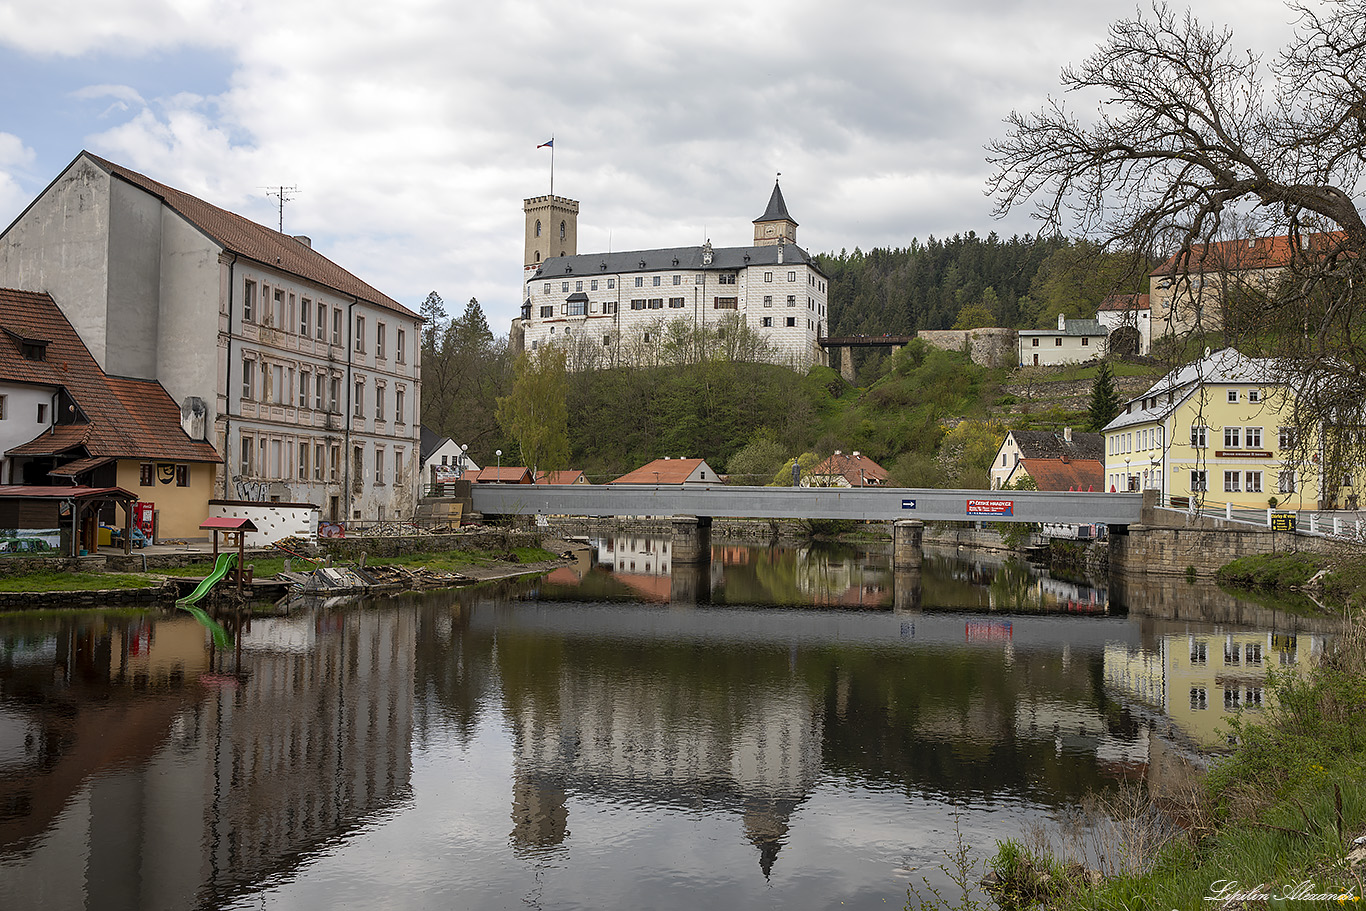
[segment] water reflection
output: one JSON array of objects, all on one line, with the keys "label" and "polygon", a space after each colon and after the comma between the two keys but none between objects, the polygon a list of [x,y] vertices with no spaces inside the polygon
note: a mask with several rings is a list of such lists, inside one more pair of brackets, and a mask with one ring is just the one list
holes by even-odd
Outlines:
[{"label": "water reflection", "polygon": [[1200,586],[1105,587],[1049,578],[1019,563],[930,551],[919,574],[893,574],[885,553],[847,548],[777,550],[718,548],[703,567],[674,567],[664,542],[620,538],[538,582],[471,591],[447,591],[250,621],[237,654],[216,653],[192,618],[149,616],[0,617],[0,892],[13,907],[106,908],[409,906],[694,907],[701,891],[723,906],[878,907],[903,903],[908,866],[931,867],[950,832],[948,805],[965,806],[967,836],[982,845],[1122,778],[1160,778],[1175,728],[1192,741],[1217,743],[1219,719],[1267,704],[1266,670],[1318,661],[1330,624],[1287,617]]}]

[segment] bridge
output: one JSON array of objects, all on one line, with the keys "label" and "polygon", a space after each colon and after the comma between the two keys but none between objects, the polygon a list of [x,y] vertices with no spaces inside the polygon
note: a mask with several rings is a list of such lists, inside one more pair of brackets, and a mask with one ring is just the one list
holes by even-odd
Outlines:
[{"label": "bridge", "polygon": [[921,560],[921,538],[924,521],[972,521],[1126,525],[1139,523],[1144,496],[1140,493],[1113,494],[1089,492],[993,491],[898,488],[858,488],[632,485],[542,485],[472,484],[471,494],[473,510],[484,515],[673,516],[674,562],[705,562],[710,552],[710,528],[712,517],[894,521],[893,565],[917,570]]},{"label": "bridge", "polygon": [[828,351],[832,349],[843,349],[841,360],[841,376],[851,385],[856,384],[850,353],[851,348],[891,347],[894,351],[907,344],[917,336],[913,335],[864,335],[818,338],[817,343]]}]

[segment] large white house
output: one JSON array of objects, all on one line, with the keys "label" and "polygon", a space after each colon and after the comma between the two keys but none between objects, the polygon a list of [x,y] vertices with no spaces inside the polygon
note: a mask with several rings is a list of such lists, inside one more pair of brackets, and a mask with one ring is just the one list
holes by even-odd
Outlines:
[{"label": "large white house", "polygon": [[314,503],[328,521],[376,520],[408,513],[413,506],[419,465],[419,316],[314,250],[308,238],[282,234],[84,151],[0,235],[0,286],[50,293],[106,374],[159,381],[177,402],[192,437],[206,436],[225,459],[214,484],[224,498]]},{"label": "large white house", "polygon": [[827,331],[827,278],[811,256],[795,244],[797,223],[790,216],[776,182],[766,212],[754,221],[754,245],[739,247],[690,246],[608,253],[576,253],[578,202],[560,197],[525,199],[526,222],[525,295],[521,318],[514,321],[511,336],[514,346],[533,351],[547,345],[561,345],[570,351],[570,367],[659,362],[675,327],[706,328],[724,343],[726,332],[745,325],[768,344],[768,359],[802,370],[828,361],[818,341]]}]

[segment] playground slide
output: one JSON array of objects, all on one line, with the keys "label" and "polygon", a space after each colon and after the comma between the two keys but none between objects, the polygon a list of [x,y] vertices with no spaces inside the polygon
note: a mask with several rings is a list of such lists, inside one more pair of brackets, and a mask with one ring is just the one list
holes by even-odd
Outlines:
[{"label": "playground slide", "polygon": [[192,593],[176,602],[177,607],[186,611],[192,615],[203,625],[211,631],[215,645],[220,648],[229,648],[232,644],[232,637],[218,622],[214,620],[201,608],[195,605],[233,568],[238,556],[233,553],[225,553],[220,555],[212,573],[201,582]]}]

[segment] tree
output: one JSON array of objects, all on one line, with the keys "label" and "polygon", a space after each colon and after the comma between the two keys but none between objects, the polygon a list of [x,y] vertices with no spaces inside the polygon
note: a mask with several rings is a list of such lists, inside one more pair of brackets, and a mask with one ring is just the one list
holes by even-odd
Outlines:
[{"label": "tree", "polygon": [[1120,401],[1108,363],[1102,359],[1093,384],[1088,411],[1088,431],[1099,432],[1119,414]]},{"label": "tree", "polygon": [[[1081,65],[1064,69],[1061,82],[1069,92],[1099,92],[1100,111],[1085,121],[1055,99],[1037,113],[1010,113],[1006,135],[986,147],[994,172],[988,183],[1001,215],[1034,199],[1046,233],[1074,226],[1111,249],[1141,253],[1176,250],[1173,280],[1189,279],[1208,244],[1228,235],[1235,220],[1239,233],[1289,237],[1290,265],[1282,279],[1257,303],[1257,319],[1243,321],[1237,341],[1246,352],[1280,355],[1289,371],[1281,378],[1298,391],[1296,423],[1304,430],[1329,423],[1366,425],[1366,315],[1361,312],[1366,296],[1366,224],[1356,204],[1366,161],[1366,6],[1357,0],[1289,3],[1298,20],[1295,34],[1271,63],[1233,48],[1231,30],[1210,27],[1162,6],[1112,25],[1107,41]],[[1202,305],[1196,297],[1196,330]]]},{"label": "tree", "polygon": [[512,390],[509,395],[497,399],[497,419],[504,432],[518,443],[523,465],[535,472],[558,470],[567,467],[569,452],[566,394],[567,383],[564,351],[555,346],[548,346],[533,356],[525,352],[516,360]]}]

